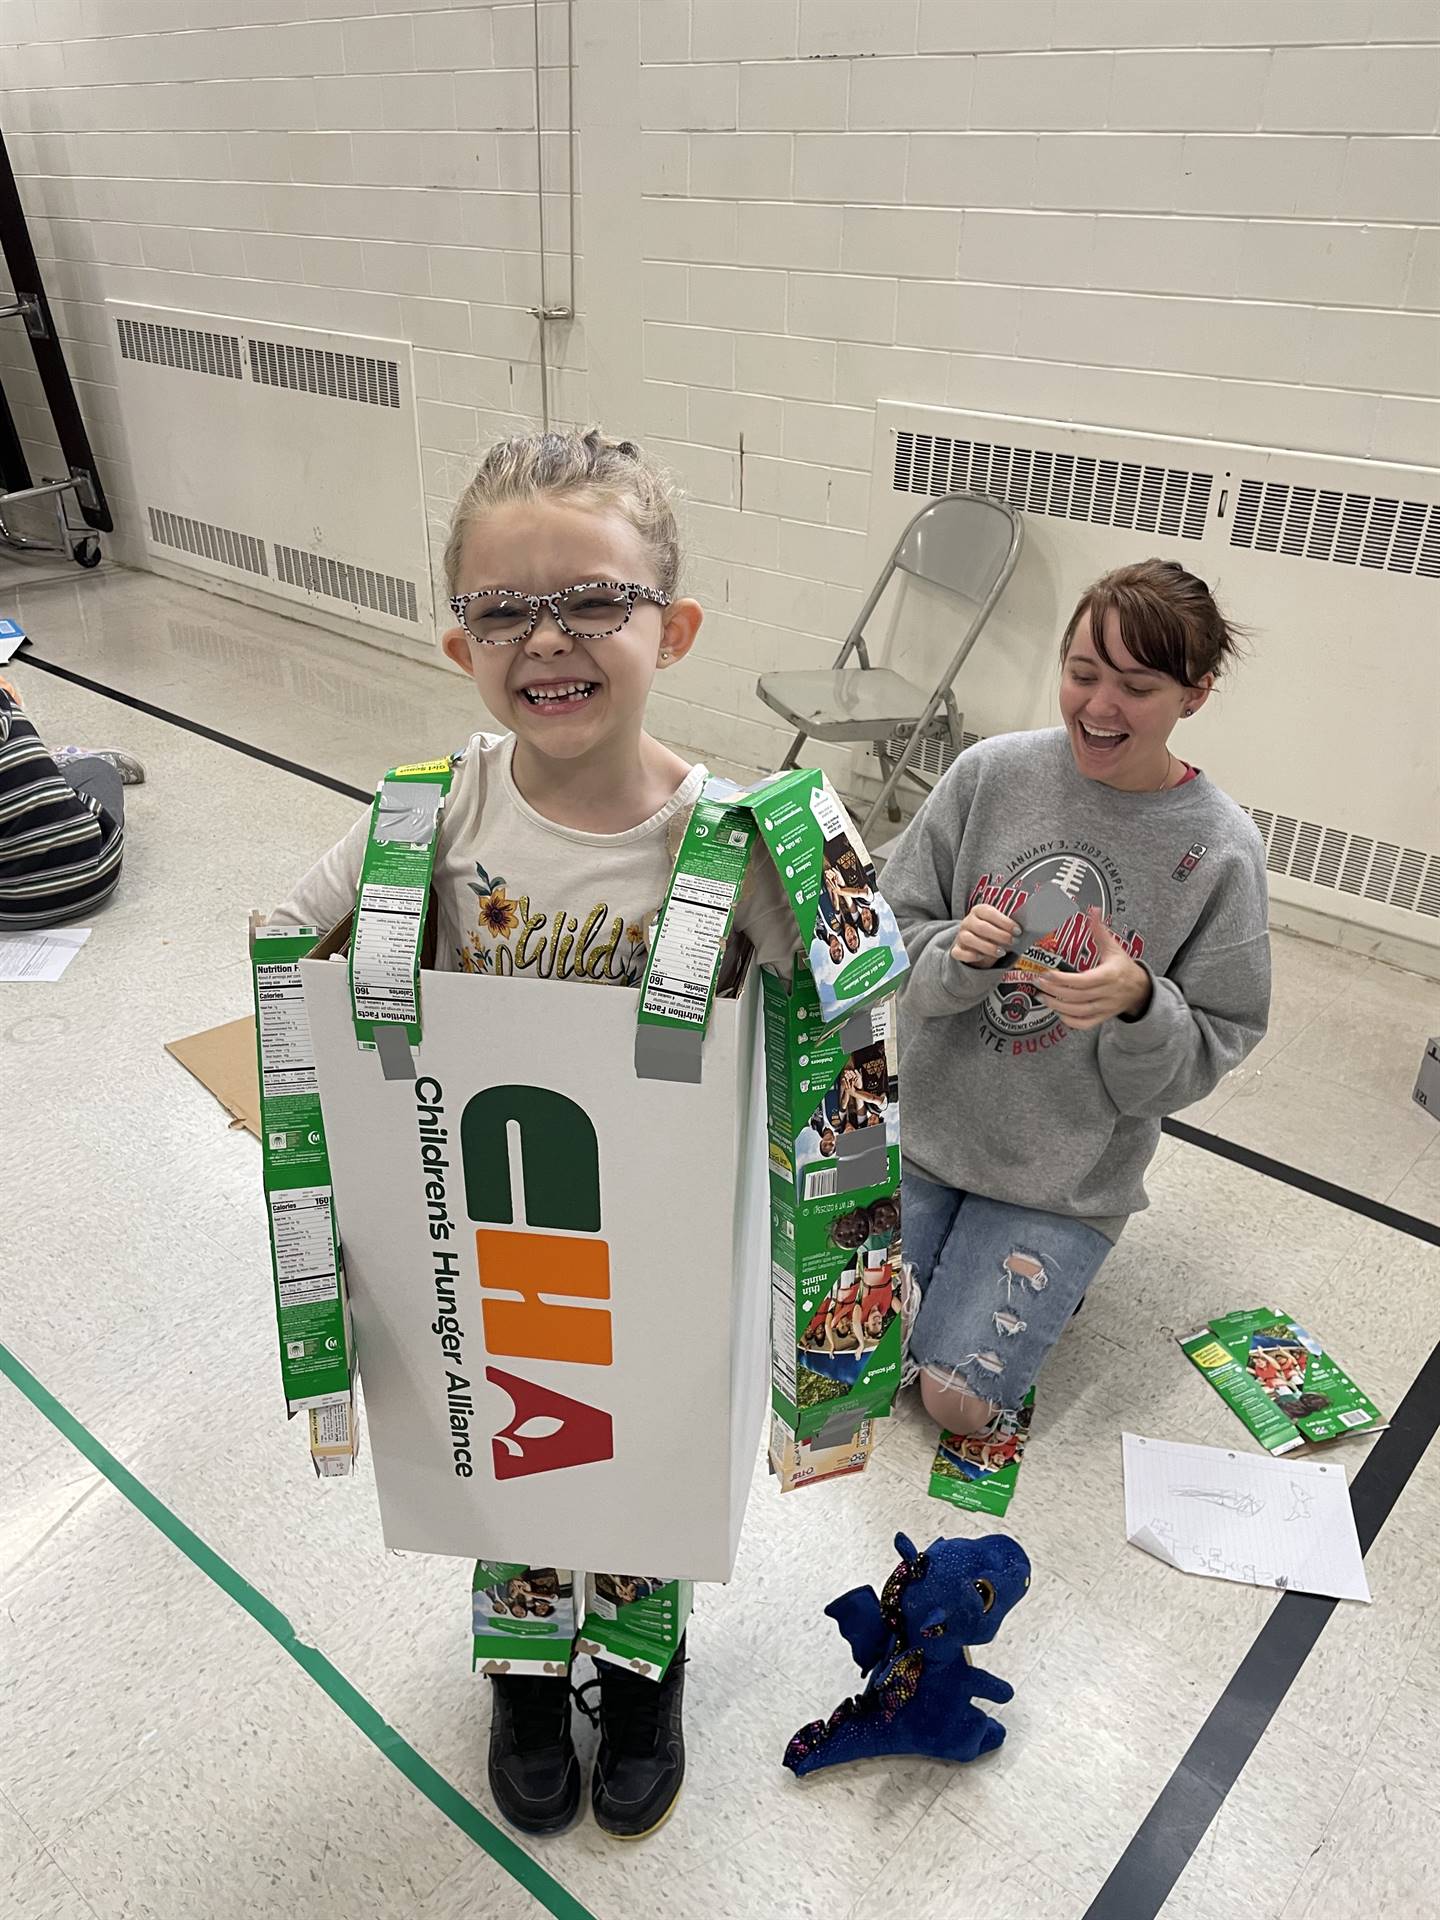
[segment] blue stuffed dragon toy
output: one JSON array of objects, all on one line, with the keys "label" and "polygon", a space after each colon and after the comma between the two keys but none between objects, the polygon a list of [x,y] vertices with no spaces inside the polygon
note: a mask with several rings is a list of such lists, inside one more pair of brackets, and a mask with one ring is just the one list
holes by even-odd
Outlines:
[{"label": "blue stuffed dragon toy", "polygon": [[968,1762],[1004,1742],[1006,1728],[974,1704],[972,1696],[1002,1704],[1014,1697],[1010,1684],[970,1664],[967,1646],[992,1642],[1004,1618],[1029,1587],[1030,1562],[1018,1543],[1001,1533],[976,1539],[938,1539],[922,1552],[901,1532],[894,1540],[901,1559],[878,1598],[872,1588],[857,1588],[837,1598],[824,1611],[836,1621],[868,1683],[860,1695],[843,1700],[827,1720],[810,1722],[791,1738],[782,1763],[799,1777],[836,1764],[882,1755],[912,1754]]}]

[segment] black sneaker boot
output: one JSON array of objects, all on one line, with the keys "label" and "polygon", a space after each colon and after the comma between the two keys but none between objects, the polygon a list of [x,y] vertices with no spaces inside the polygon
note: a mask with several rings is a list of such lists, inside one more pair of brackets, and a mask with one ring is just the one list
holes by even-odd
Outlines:
[{"label": "black sneaker boot", "polygon": [[637,1840],[655,1831],[671,1813],[685,1776],[685,1750],[682,1720],[686,1642],[683,1638],[663,1679],[657,1682],[608,1661],[598,1661],[600,1740],[592,1783],[592,1805],[597,1824],[612,1837]]},{"label": "black sneaker boot", "polygon": [[581,1773],[571,1733],[571,1689],[568,1676],[492,1675],[492,1709],[488,1763],[489,1789],[506,1821],[522,1832],[534,1835],[556,1834],[571,1825],[580,1807]]}]

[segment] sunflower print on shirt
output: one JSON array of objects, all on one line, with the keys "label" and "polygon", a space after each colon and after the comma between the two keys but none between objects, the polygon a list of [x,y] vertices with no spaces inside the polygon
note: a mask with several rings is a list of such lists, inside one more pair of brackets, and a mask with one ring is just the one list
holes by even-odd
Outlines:
[{"label": "sunflower print on shirt", "polygon": [[466,941],[456,949],[457,968],[463,972],[634,986],[641,984],[648,956],[645,925],[613,911],[605,900],[593,901],[583,908],[537,906],[528,892],[513,892],[505,877],[491,874],[477,861],[476,878],[468,884],[476,899],[476,924]]}]

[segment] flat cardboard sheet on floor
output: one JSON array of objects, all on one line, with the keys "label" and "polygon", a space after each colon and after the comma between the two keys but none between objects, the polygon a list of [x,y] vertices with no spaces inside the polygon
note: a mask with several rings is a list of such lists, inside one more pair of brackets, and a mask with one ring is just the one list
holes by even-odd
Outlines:
[{"label": "flat cardboard sheet on floor", "polygon": [[168,1052],[208,1089],[235,1119],[258,1139],[260,1131],[260,1108],[254,1019],[248,1016],[165,1044]]},{"label": "flat cardboard sheet on floor", "polygon": [[1189,1573],[1267,1588],[1370,1601],[1344,1466],[1338,1462],[1282,1460],[1234,1449],[1205,1447],[1123,1434],[1127,1540],[1168,1564]]}]

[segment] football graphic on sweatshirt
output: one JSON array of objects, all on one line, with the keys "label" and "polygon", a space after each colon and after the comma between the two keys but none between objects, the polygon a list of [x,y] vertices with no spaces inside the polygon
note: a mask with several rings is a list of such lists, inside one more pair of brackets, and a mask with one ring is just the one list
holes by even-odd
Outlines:
[{"label": "football graphic on sweatshirt", "polygon": [[1114,925],[1123,907],[1124,891],[1116,865],[1096,848],[1072,848],[1053,845],[1021,853],[1001,871],[984,873],[969,895],[966,911],[982,901],[1018,921],[1022,928],[1012,960],[999,969],[999,982],[980,1010],[983,1024],[995,1038],[1037,1035],[1059,1027],[1059,1016],[1040,999],[1035,986],[1047,970],[1082,971],[1095,963],[1090,914],[1096,910],[1138,958],[1144,942]]}]

